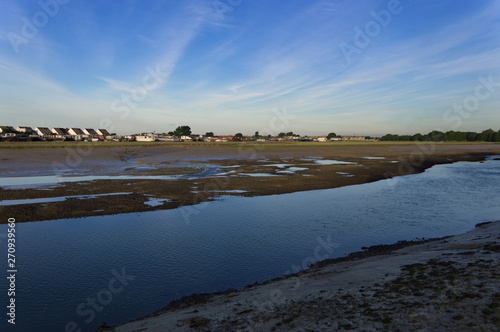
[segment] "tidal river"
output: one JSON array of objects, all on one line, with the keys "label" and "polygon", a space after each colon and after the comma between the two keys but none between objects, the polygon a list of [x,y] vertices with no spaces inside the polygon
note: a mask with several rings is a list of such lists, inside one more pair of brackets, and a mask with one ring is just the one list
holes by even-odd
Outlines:
[{"label": "tidal river", "polygon": [[[249,198],[224,196],[218,201],[180,209],[118,215],[24,223],[16,224],[16,322],[15,331],[93,331],[101,321],[114,326],[149,314],[173,300],[190,294],[211,292],[240,287],[300,270],[320,259],[339,257],[365,246],[456,234],[472,229],[476,223],[500,219],[500,161],[491,159],[482,163],[462,162],[432,167],[424,173],[342,188]],[[2,252],[7,253],[7,225],[0,225],[0,247]],[[2,331],[7,331],[7,301],[3,299]],[[9,288],[8,281],[4,276],[0,285],[3,293]],[[7,273],[7,260],[5,256],[3,274]]]}]

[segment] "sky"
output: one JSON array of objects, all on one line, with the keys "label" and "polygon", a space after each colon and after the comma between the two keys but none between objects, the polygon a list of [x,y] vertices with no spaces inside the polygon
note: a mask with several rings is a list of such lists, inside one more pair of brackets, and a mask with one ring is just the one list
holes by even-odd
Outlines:
[{"label": "sky", "polygon": [[177,126],[187,125],[197,134],[231,135],[240,132],[248,136],[259,130],[260,135],[292,131],[301,135],[325,135],[331,132],[343,135],[370,135],[427,133],[433,130],[481,131],[490,128],[500,130],[500,0],[382,0],[319,0],[315,1],[297,0],[147,0],[40,0],[1,0],[0,5],[0,125],[23,126],[102,128],[121,134],[173,131]]}]

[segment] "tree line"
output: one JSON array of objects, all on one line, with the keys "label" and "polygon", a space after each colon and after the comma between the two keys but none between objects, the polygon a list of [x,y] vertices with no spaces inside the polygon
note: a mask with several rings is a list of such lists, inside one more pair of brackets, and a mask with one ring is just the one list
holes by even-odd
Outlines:
[{"label": "tree line", "polygon": [[435,130],[423,135],[419,133],[412,135],[407,135],[387,134],[381,137],[381,141],[437,141],[435,142],[444,141],[462,141],[473,142],[477,141],[494,142],[500,142],[500,131],[495,131],[492,129],[487,129],[480,133],[468,131],[469,132],[456,131],[452,131],[444,132]]}]

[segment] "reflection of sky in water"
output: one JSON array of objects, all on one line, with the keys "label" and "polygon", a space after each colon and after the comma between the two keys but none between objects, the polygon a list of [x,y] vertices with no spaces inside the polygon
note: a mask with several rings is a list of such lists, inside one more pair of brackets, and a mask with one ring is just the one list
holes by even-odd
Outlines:
[{"label": "reflection of sky in water", "polygon": [[0,206],[18,205],[27,204],[49,203],[54,202],[59,202],[64,201],[67,199],[88,199],[114,195],[127,195],[132,193],[109,193],[105,194],[82,195],[66,196],[54,197],[42,198],[26,199],[6,200],[0,201]]},{"label": "reflection of sky in water", "polygon": [[338,160],[315,160],[315,163],[319,165],[357,165],[357,163],[353,162],[342,161]]}]

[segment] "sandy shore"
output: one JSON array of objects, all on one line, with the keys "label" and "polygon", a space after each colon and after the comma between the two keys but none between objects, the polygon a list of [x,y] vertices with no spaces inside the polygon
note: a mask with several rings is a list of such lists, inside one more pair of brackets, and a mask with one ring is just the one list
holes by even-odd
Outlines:
[{"label": "sandy shore", "polygon": [[[418,173],[434,165],[459,161],[479,161],[490,155],[500,155],[500,144],[467,144],[457,145],[433,143],[409,144],[366,143],[360,144],[326,143],[280,144],[249,144],[243,143],[223,145],[195,145],[187,144],[171,145],[131,146],[104,148],[80,147],[76,145],[66,148],[40,149],[1,149],[0,178],[13,177],[63,175],[68,179],[72,176],[127,176],[125,179],[86,180],[60,183],[56,185],[25,188],[0,187],[0,200],[64,198],[60,201],[0,206],[0,214],[14,216],[20,222],[150,211],[162,209],[170,209],[197,204],[215,199],[222,194],[250,196],[280,194],[309,190],[324,189],[371,182],[403,175]],[[175,180],[144,179],[139,176],[172,176],[187,175]],[[190,178],[186,176],[199,173],[214,170],[212,175]],[[330,164],[320,164],[317,160],[334,161]],[[159,204],[149,204],[153,198]]]},{"label": "sandy shore", "polygon": [[114,328],[103,328],[102,331],[128,332],[135,331],[340,331],[348,330],[367,331],[381,330],[402,331],[499,331],[500,324],[500,221],[478,225],[467,233],[445,238],[414,243],[403,242],[390,246],[377,246],[341,259],[324,261],[304,272],[240,290],[208,295],[198,295],[175,301],[165,308],[145,318]]}]

